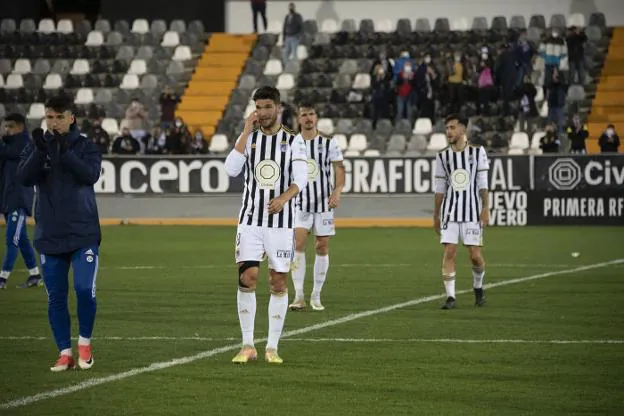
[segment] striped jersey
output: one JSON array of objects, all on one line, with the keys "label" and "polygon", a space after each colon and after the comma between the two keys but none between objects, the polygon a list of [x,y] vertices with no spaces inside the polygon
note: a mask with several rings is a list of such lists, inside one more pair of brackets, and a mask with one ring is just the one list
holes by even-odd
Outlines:
[{"label": "striped jersey", "polygon": [[442,204],[441,215],[441,220],[443,224],[450,222],[479,222],[482,204],[477,183],[477,172],[489,170],[489,163],[485,149],[481,146],[477,147],[468,145],[461,151],[453,151],[450,146],[438,153],[436,157],[435,177],[446,180],[447,187]]},{"label": "striped jersey", "polygon": [[283,126],[273,135],[267,136],[260,130],[256,130],[249,135],[246,146],[245,153],[246,161],[244,167],[244,185],[242,199],[242,205],[239,215],[239,224],[275,228],[294,228],[295,198],[287,202],[278,214],[268,214],[268,207],[269,201],[285,192],[292,183],[292,161],[297,160],[306,160],[305,145],[300,137],[296,137],[294,132]]},{"label": "striped jersey", "polygon": [[308,168],[308,183],[304,190],[301,191],[297,199],[297,206],[301,211],[313,213],[328,212],[332,210],[329,206],[329,197],[334,188],[332,181],[331,168],[333,162],[343,161],[343,156],[341,150],[337,142],[334,138],[329,138],[319,135],[310,140],[305,140],[300,134],[298,135],[304,142],[306,147]]}]

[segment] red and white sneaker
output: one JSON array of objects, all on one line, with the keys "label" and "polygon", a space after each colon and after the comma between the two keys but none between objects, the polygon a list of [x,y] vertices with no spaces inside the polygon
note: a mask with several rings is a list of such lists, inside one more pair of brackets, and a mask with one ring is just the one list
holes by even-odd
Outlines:
[{"label": "red and white sneaker", "polygon": [[80,368],[84,370],[90,369],[94,363],[91,344],[87,345],[78,345],[79,358],[78,363]]},{"label": "red and white sneaker", "polygon": [[60,372],[68,370],[75,368],[75,362],[73,357],[69,355],[60,355],[54,366],[49,369],[53,372]]}]

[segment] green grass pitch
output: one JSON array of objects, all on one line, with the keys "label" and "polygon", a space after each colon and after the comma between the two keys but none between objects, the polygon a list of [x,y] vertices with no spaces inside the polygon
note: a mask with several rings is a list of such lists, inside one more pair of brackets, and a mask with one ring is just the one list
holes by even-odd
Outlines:
[{"label": "green grass pitch", "polygon": [[[231,364],[240,336],[235,304],[237,279],[233,258],[235,230],[229,227],[141,226],[105,226],[97,285],[98,309],[93,343],[96,363],[92,370],[52,374],[48,369],[57,356],[48,325],[45,289],[20,290],[14,287],[26,277],[21,259],[5,291],[0,292],[0,415],[475,415],[624,415],[624,263],[602,264],[624,258],[624,229],[611,227],[488,228],[485,238],[486,284],[533,276],[537,278],[504,284],[486,290],[487,306],[474,308],[472,293],[459,294],[457,310],[441,311],[443,288],[440,277],[441,249],[431,229],[340,229],[330,245],[330,272],[323,292],[324,312],[288,312],[285,331],[303,330],[280,341],[283,366],[273,366],[261,361],[242,366]],[[256,338],[266,338],[268,293],[265,264],[257,293]],[[472,281],[467,253],[462,249],[459,256],[457,290],[470,290]],[[307,258],[306,295],[311,291],[313,251],[310,243]],[[414,300],[410,305],[393,309],[388,307]],[[70,294],[72,312],[75,317],[74,293]],[[256,343],[262,359],[264,342]]]}]

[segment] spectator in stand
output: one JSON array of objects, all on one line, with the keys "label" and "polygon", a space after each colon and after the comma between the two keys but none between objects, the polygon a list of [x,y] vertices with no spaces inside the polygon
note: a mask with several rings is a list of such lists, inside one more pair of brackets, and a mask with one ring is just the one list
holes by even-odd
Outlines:
[{"label": "spectator in stand", "polygon": [[529,72],[524,76],[524,82],[521,86],[520,93],[520,105],[519,124],[520,130],[531,134],[534,130],[535,121],[539,114],[535,100],[537,93],[536,87],[531,81]]},{"label": "spectator in stand", "polygon": [[514,96],[516,84],[516,57],[509,44],[503,44],[501,46],[499,55],[497,61],[495,72],[496,83],[500,86],[503,100],[503,114],[506,116],[511,116],[510,102],[514,100]]},{"label": "spectator in stand", "polygon": [[584,31],[580,30],[575,26],[570,27],[566,40],[567,42],[569,69],[569,79],[570,83],[585,84],[585,79],[584,48],[584,44],[587,40],[587,37]]},{"label": "spectator in stand", "polygon": [[110,147],[110,138],[108,134],[101,126],[101,119],[95,119],[91,124],[91,128],[87,133],[87,137],[89,137],[96,145],[102,154],[108,154]]},{"label": "spectator in stand", "polygon": [[205,138],[203,133],[200,129],[196,129],[194,133],[194,138],[190,146],[190,154],[208,154],[208,144]]},{"label": "spectator in stand", "polygon": [[161,125],[164,129],[168,127],[174,122],[175,116],[176,104],[180,102],[180,98],[170,86],[166,86],[163,91],[160,97],[161,113]]},{"label": "spectator in stand", "polygon": [[122,135],[116,138],[113,144],[111,153],[118,155],[135,155],[139,153],[140,149],[140,144],[138,140],[132,136],[128,128],[127,127],[122,129]]},{"label": "spectator in stand", "polygon": [[457,51],[452,55],[453,60],[448,63],[449,71],[448,80],[449,102],[450,104],[449,113],[459,113],[464,101],[464,91],[465,69],[462,60],[461,52]]},{"label": "spectator in stand", "polygon": [[266,0],[251,0],[251,4],[253,19],[253,23],[254,33],[258,33],[258,15],[262,16],[261,17],[265,32],[268,27],[267,23],[266,6]]},{"label": "spectator in stand", "polygon": [[549,123],[546,128],[546,134],[540,140],[540,147],[544,153],[559,153],[560,142],[559,138],[556,132],[556,127],[553,123]]},{"label": "spectator in stand", "polygon": [[422,60],[416,72],[415,81],[416,89],[416,93],[418,97],[418,101],[419,117],[429,118],[433,124],[435,121],[435,93],[437,88],[438,74],[435,69],[430,55],[426,54]]},{"label": "spectator in stand", "polygon": [[133,98],[125,113],[125,118],[122,122],[122,129],[126,126],[134,138],[142,138],[146,134],[148,126],[148,115],[146,109],[137,98]]},{"label": "spectator in stand", "polygon": [[540,56],[543,58],[545,66],[545,74],[544,87],[546,90],[551,88],[553,69],[559,69],[561,64],[562,59],[567,57],[568,53],[566,42],[560,35],[558,29],[552,29],[551,34],[545,41],[540,44],[539,51]]},{"label": "spectator in stand", "polygon": [[281,102],[282,107],[282,111],[280,116],[281,118],[281,123],[285,126],[289,128],[294,131],[296,131],[293,112],[291,105],[284,101]]},{"label": "spectator in stand", "polygon": [[99,107],[96,103],[91,103],[87,111],[86,118],[82,121],[81,128],[81,132],[88,132],[90,131],[94,121],[97,119],[102,119],[106,117],[106,114],[103,108]]},{"label": "spectator in stand", "polygon": [[410,62],[415,69],[416,66],[414,61],[411,57],[409,51],[401,51],[399,58],[394,60],[393,73],[393,80],[398,80],[398,75],[402,72],[406,62]]},{"label": "spectator in stand", "polygon": [[567,129],[567,133],[568,139],[570,143],[570,153],[575,154],[586,154],[586,140],[589,136],[587,125],[582,123],[579,115],[578,114],[573,117],[571,125]]},{"label": "spectator in stand", "polygon": [[532,65],[531,65],[533,56],[535,51],[534,51],[533,47],[527,38],[527,29],[521,29],[518,39],[515,45],[516,67],[517,71],[516,78],[516,87],[520,88],[523,83],[525,75],[530,74]]},{"label": "spectator in stand", "polygon": [[153,127],[151,134],[149,134],[144,137],[144,142],[145,154],[150,155],[156,155],[163,154],[166,142],[166,137],[165,132],[162,131],[161,127]]},{"label": "spectator in stand", "polygon": [[297,51],[303,30],[303,20],[301,15],[296,12],[295,5],[294,3],[289,3],[289,12],[284,19],[283,30],[283,41],[284,45],[283,56],[283,65],[286,66],[287,62],[290,60],[292,55],[294,59],[297,59]]},{"label": "spectator in stand", "polygon": [[552,68],[552,72],[551,79],[552,79],[551,86],[548,93],[548,122],[555,123],[559,135],[563,135],[565,126],[565,106],[566,102],[567,86],[560,71],[556,68]]},{"label": "spectator in stand", "polygon": [[[388,117],[390,110],[389,99],[390,101],[390,87],[392,76],[392,70],[390,66],[385,66],[381,63],[377,63],[373,68],[371,76],[371,88],[372,92],[371,97],[371,116],[373,129],[375,129],[378,119]],[[383,58],[380,62],[384,62]]]},{"label": "spectator in stand", "polygon": [[174,126],[169,129],[169,134],[167,135],[165,147],[165,153],[170,154],[189,154],[189,148],[192,138],[190,131],[181,118],[175,118]]},{"label": "spectator in stand", "polygon": [[478,77],[477,86],[478,90],[477,115],[481,115],[490,116],[490,104],[493,100],[494,96],[494,80],[491,60],[487,51],[481,53],[478,70]]},{"label": "spectator in stand", "polygon": [[413,120],[412,97],[412,93],[415,92],[414,86],[415,84],[415,70],[411,61],[405,61],[403,69],[399,74],[397,78],[396,95],[396,119],[397,121],[403,118],[408,119],[411,123]]},{"label": "spectator in stand", "polygon": [[385,50],[382,50],[379,54],[378,58],[374,61],[372,67],[370,75],[371,79],[377,77],[379,70],[378,70],[380,65],[383,70],[384,77],[383,81],[386,83],[386,87],[389,88],[391,83],[393,79],[393,61],[387,57],[387,54]]},{"label": "spectator in stand", "polygon": [[615,130],[615,126],[610,123],[604,133],[600,136],[599,141],[599,145],[602,153],[617,153],[619,149],[620,143],[620,139],[618,135]]}]

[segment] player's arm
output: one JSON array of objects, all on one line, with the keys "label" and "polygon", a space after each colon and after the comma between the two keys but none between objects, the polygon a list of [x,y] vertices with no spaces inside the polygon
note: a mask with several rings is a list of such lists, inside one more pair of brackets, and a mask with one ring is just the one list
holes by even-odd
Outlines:
[{"label": "player's arm", "polygon": [[85,146],[80,155],[71,149],[68,149],[61,155],[60,160],[63,165],[71,172],[77,182],[89,186],[94,185],[99,179],[101,171],[102,156],[99,150],[92,141],[85,138]]},{"label": "player's arm", "polygon": [[283,193],[269,202],[268,210],[269,214],[274,214],[280,212],[285,204],[300,193],[305,187],[308,181],[308,175],[307,154],[305,144],[300,136],[297,136],[294,140],[291,147],[291,149],[292,182],[287,190]]},{"label": "player's arm", "polygon": [[226,158],[225,163],[225,169],[227,174],[231,177],[236,177],[241,173],[246,161],[246,151],[248,139],[254,128],[257,122],[257,114],[254,110],[245,120],[244,129],[235,144],[233,149]]},{"label": "player's arm", "polygon": [[485,226],[489,224],[489,208],[488,179],[489,161],[486,152],[484,148],[480,148],[477,169],[477,185],[482,204],[482,209],[480,215],[480,223]]},{"label": "player's arm", "polygon": [[329,208],[338,208],[340,201],[340,197],[345,184],[346,174],[341,150],[336,140],[333,137],[330,142],[330,153],[329,157],[333,165],[335,177],[335,184],[334,189],[329,198]]},{"label": "player's arm", "polygon": [[33,143],[29,143],[20,155],[20,160],[17,171],[17,178],[18,182],[25,186],[33,186],[38,184],[44,169],[45,159],[45,153],[41,152]]},{"label": "player's arm", "polygon": [[435,184],[434,209],[433,215],[434,229],[438,235],[440,234],[441,224],[441,217],[440,212],[444,196],[446,193],[448,186],[448,180],[447,173],[443,165],[441,156],[439,153],[436,157]]},{"label": "player's arm", "polygon": [[22,152],[27,145],[29,141],[28,139],[20,140],[16,142],[11,144],[7,144],[2,140],[0,138],[0,159],[9,160],[19,160]]}]

